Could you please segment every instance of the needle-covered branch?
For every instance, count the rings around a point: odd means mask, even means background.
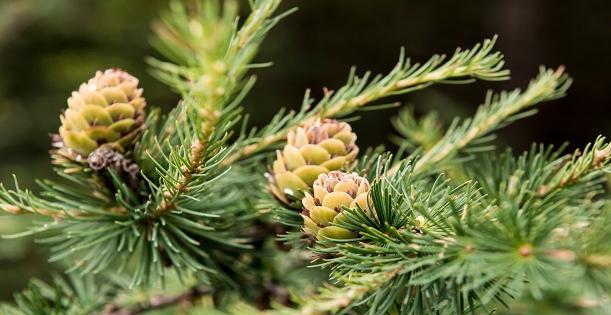
[[[143,168],[141,185],[134,190],[115,171],[109,170],[107,187],[103,190],[90,190],[88,186],[74,187],[47,181],[41,182],[45,198],[35,197],[28,190],[0,191],[3,208],[15,212],[27,211],[53,217],[53,221],[46,220],[38,223],[30,229],[12,237],[47,233],[41,242],[51,244],[52,255],[49,261],[71,260],[68,271],[83,274],[101,272],[113,267],[123,272],[130,270],[132,286],[155,282],[163,278],[169,265],[180,274],[194,274],[205,284],[213,279],[231,282],[220,270],[218,258],[238,255],[237,248],[248,248],[239,232],[239,225],[249,218],[238,191],[229,188],[248,183],[249,179],[241,174],[226,175],[229,168],[218,166],[231,150],[227,143],[229,132],[236,120],[236,115],[225,115],[204,146],[191,146],[199,143],[200,133],[197,115],[188,115],[189,107],[181,105],[173,112],[178,116],[186,117],[185,121],[173,121],[173,136],[165,137],[160,144],[154,124],[135,150],[137,156],[147,157],[146,161],[138,159]],[[77,180],[82,174],[67,174],[67,178]],[[113,190],[114,195],[101,193]],[[153,167],[144,167],[148,162]]]
[[[211,293],[210,289],[207,287],[193,287],[179,294],[169,295],[159,294],[152,297],[148,300],[140,303],[135,307],[123,308],[112,305],[107,305],[102,315],[134,315],[143,314],[147,312],[158,310],[181,304],[193,304],[201,297]]]
[[[496,37],[474,46],[473,48],[464,50],[459,49],[448,59],[443,55],[435,55],[423,64],[416,63],[412,64],[410,60],[405,58],[403,49],[397,65],[386,75],[378,75],[374,77],[368,72],[361,77],[357,76],[353,68],[345,85],[336,91],[328,91],[322,99],[315,103],[307,90],[300,111],[287,113],[282,111],[264,128],[257,133],[248,134],[246,139],[249,144],[229,158],[228,163],[235,161],[266,149],[285,138],[288,132],[300,125],[319,118],[332,118],[344,116],[354,112],[378,100],[394,95],[403,94],[424,88],[435,83],[460,83],[469,82],[473,79],[492,80],[505,80],[509,74],[508,70],[503,69],[503,56],[498,52],[493,51]]]
[[[343,209],[344,220],[334,224],[360,234],[353,240],[321,240],[315,249],[324,260],[318,265],[332,268],[332,278],[340,284],[322,289],[321,294],[306,299],[302,310],[346,312],[350,309],[358,313],[379,314],[394,312],[413,314],[441,313],[466,314],[480,308],[493,306],[495,302],[508,303],[521,296],[531,296],[540,299],[548,290],[565,286],[569,277],[573,294],[598,301],[604,297],[609,281],[611,255],[606,225],[611,219],[610,213],[604,202],[582,202],[600,195],[600,182],[591,174],[576,181],[586,181],[592,184],[564,186],[562,192],[541,201],[537,194],[520,187],[506,188],[522,192],[496,202],[498,194],[484,195],[477,183],[455,186],[449,181],[437,180],[427,184],[427,177],[420,177],[413,166],[403,163],[397,173],[381,178],[372,186],[370,213],[359,209]],[[514,179],[514,185],[521,183],[528,185],[539,175],[545,180],[548,171],[558,167],[558,161],[549,155],[549,151],[536,151],[526,160],[517,164],[514,174],[525,174],[522,178]],[[593,161],[588,152],[604,152],[607,145],[601,139],[585,153],[587,161]],[[594,171],[599,177],[607,162],[601,162]],[[490,165],[503,169],[505,162]],[[538,167],[544,168],[546,172],[531,172]],[[494,170],[482,171],[494,174]]]
[[[52,278],[52,283],[48,284],[36,279],[32,280],[23,291],[15,294],[15,306],[4,304],[0,304],[0,313],[8,315],[54,314],[92,314],[101,311],[107,302],[113,299],[117,289],[113,284],[106,283],[102,284],[96,283],[94,277],[90,275],[83,277],[70,277],[67,279],[54,275]]]
[[[494,154],[483,154],[465,165],[467,176],[479,182],[491,202],[495,205],[509,203],[522,207],[532,202],[543,203],[554,203],[560,200],[566,200],[575,205],[592,203],[594,197],[601,192],[601,185],[605,180],[604,171],[609,169],[609,143],[605,141],[604,137],[598,137],[595,142],[586,146],[582,151],[578,150],[572,155],[563,154],[564,145],[555,150],[552,146],[533,145],[531,149],[514,158],[510,149],[498,156]]]
[[[219,118],[223,113],[223,109],[233,102],[237,95],[245,94],[254,81],[254,76],[245,79],[248,70],[265,65],[251,64],[260,45],[272,27],[294,10],[272,17],[281,0],[260,0],[252,2],[251,12],[241,24],[239,22],[237,1],[198,1],[187,5],[180,1],[171,2],[169,11],[154,26],[157,35],[152,44],[170,61],[165,61],[149,58],[153,73],[158,78],[181,93],[184,98],[191,98],[195,100],[192,105],[203,119],[202,126],[205,130],[213,128]]]
[[[542,198],[557,190],[559,190],[577,182],[587,176],[591,173],[604,168],[611,159],[611,143],[605,143],[605,137],[600,137],[591,145],[586,146],[582,152],[578,150],[574,153],[570,161],[564,163],[560,163],[559,167],[555,170],[554,174],[550,174],[551,178],[541,185],[537,191],[537,195]]]
[[[278,0],[262,0],[253,2],[252,11],[239,27],[237,1],[226,1],[222,3],[218,1],[195,1],[188,5],[178,1],[171,2],[170,9],[154,26],[157,35],[153,40],[153,44],[170,62],[161,61],[156,59],[149,59],[155,74],[163,81],[180,91],[184,96],[196,93],[217,93],[220,101],[225,95],[232,95],[248,69],[252,67],[251,62],[265,36],[274,25],[289,12],[277,17],[271,17],[281,2]],[[213,89],[211,83],[224,91]],[[221,104],[212,104],[220,110]]]
[[[420,158],[415,166],[416,172],[424,171],[452,157],[458,152],[474,142],[474,141],[515,120],[533,114],[533,111],[524,111],[541,102],[549,101],[563,96],[570,85],[572,81],[564,72],[563,66],[555,70],[542,68],[538,77],[531,81],[527,89],[522,92],[518,89],[508,92],[502,92],[498,94],[489,93],[484,104],[480,106],[473,117],[462,121],[455,120],[443,137]]]

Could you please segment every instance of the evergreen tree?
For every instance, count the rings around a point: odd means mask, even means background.
[[[494,50],[495,37],[467,49],[457,49],[451,56],[437,55],[422,63],[413,63],[402,51],[396,66],[385,75],[350,73],[346,84],[316,100],[307,92],[298,111],[280,110],[266,126],[251,128],[241,102],[256,82],[249,70],[267,65],[252,62],[268,31],[294,10],[275,14],[281,0],[251,0],[249,16],[239,20],[236,1],[199,0],[187,5],[174,0],[155,27],[154,46],[166,59],[149,59],[152,74],[182,96],[180,102],[169,114],[148,106],[137,78],[118,68],[101,71],[71,94],[57,134],[52,136],[51,161],[62,181],[39,180],[43,192],[37,195],[15,183],[13,188],[0,187],[0,208],[6,215],[29,215],[37,219],[30,229],[4,238],[34,235],[53,252],[49,261],[60,262],[67,272],[47,283],[36,280],[1,310],[7,314],[327,314],[526,314],[603,314],[611,312],[611,205],[605,184],[610,171],[611,145],[602,136],[572,155],[546,145],[536,145],[520,155],[508,150],[499,154],[494,147],[494,132],[514,121],[535,114],[537,105],[564,96],[572,81],[562,68],[543,68],[525,89],[488,94],[472,118],[453,120],[445,129],[434,113],[419,118],[408,108],[392,119],[398,150],[358,147],[358,136],[348,124],[356,112],[391,107],[383,99],[439,84],[508,79],[502,55]]]

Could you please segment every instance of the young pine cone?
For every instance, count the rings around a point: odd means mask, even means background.
[[[85,158],[97,148],[105,144],[122,149],[132,146],[140,132],[140,128],[144,121],[144,114],[145,100],[142,96],[143,89],[138,88],[138,80],[126,72],[118,69],[109,69],[103,72],[98,71],[94,77],[80,86],[78,91],[74,91],[68,101],[68,107],[60,117],[62,124],[59,131],[64,147],[68,148]]]
[[[370,186],[366,178],[362,177],[355,173],[345,173],[337,171],[333,171],[327,174],[320,174],[313,185],[314,197],[307,192],[302,201],[304,208],[302,215],[304,222],[304,226],[303,230],[307,235],[321,239],[324,237],[334,239],[348,239],[356,237],[356,233],[343,228],[331,225],[331,223],[338,223],[345,216],[341,213],[342,207],[352,208],[359,207],[365,211],[369,211],[368,199]]]
[[[325,174],[331,171],[338,170],[354,162],[359,150],[355,143],[357,136],[353,133],[349,124],[328,119],[314,121],[300,127],[288,133],[286,146],[281,151],[277,150],[277,158],[273,164],[269,187],[271,191],[277,198],[285,203],[290,204],[287,194],[296,197],[296,191],[309,189],[320,174]]]

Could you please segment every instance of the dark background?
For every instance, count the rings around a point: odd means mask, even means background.
[[[500,132],[500,146],[510,145],[521,151],[534,142],[559,144],[569,140],[572,148],[582,146],[600,134],[608,136],[611,130],[611,1],[557,1],[509,0],[495,1],[285,0],[284,9],[297,5],[301,10],[285,20],[272,31],[259,55],[258,61],[273,61],[275,66],[256,71],[259,81],[245,102],[256,124],[264,124],[280,106],[297,107],[306,88],[312,88],[314,96],[320,96],[323,86],[333,89],[342,85],[351,66],[356,64],[361,71],[387,72],[397,60],[400,46],[414,61],[424,61],[433,53],[452,53],[457,46],[469,47],[485,38],[499,34],[498,48],[505,54],[508,68],[512,70],[512,80],[503,82],[480,82],[469,85],[438,86],[395,98],[403,103],[415,106],[419,114],[435,108],[447,122],[453,117],[470,115],[483,99],[487,89],[508,89],[523,87],[536,75],[541,64],[553,67],[564,64],[575,81],[566,98],[542,105],[539,115],[516,123]],[[11,174],[17,174],[22,186],[35,189],[34,179],[52,175],[47,152],[49,142],[48,133],[57,131],[60,111],[65,107],[68,95],[99,68],[120,67],[139,77],[149,105],[170,108],[178,101],[177,96],[148,75],[144,57],[155,54],[148,44],[150,23],[168,3],[161,0],[0,0],[0,179],[5,183],[12,181]],[[45,263],[47,256],[42,246],[31,246],[31,240],[0,240],[0,299],[6,299],[32,276],[46,277],[54,267]],[[393,131],[387,119],[396,113],[396,108],[378,112],[368,112],[354,125],[362,147],[388,141],[388,135]],[[0,234],[18,231],[27,225],[27,221],[0,217]]]

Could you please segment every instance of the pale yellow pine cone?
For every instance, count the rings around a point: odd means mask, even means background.
[[[98,147],[108,144],[120,149],[124,149],[133,145],[140,132],[141,127],[144,121],[144,108],[147,104],[142,96],[143,90],[138,87],[138,79],[119,69],[108,69],[103,72],[99,71],[87,82],[82,84],[76,92],[75,90],[67,101],[68,107],[60,117],[62,124],[59,131],[65,150],[70,150],[81,158],[85,158]]]
[[[354,163],[359,150],[355,143],[357,137],[348,123],[330,119],[319,119],[296,128],[287,134],[287,143],[283,149],[277,151],[277,158],[273,163],[270,181],[270,190],[276,197],[285,203],[289,203],[287,194],[294,195],[297,191],[309,189],[320,174],[324,174],[335,170],[339,170]]]
[[[367,179],[358,175],[357,173],[345,173],[337,171],[333,171],[326,174],[320,174],[317,179],[313,184],[313,195],[307,193],[302,201],[304,209],[302,215],[304,222],[303,232],[308,235],[320,239],[324,238],[339,239],[348,239],[356,237],[356,233],[340,227],[331,225],[343,219],[342,207],[354,208],[358,207],[366,212],[369,212],[369,194],[370,186]]]

